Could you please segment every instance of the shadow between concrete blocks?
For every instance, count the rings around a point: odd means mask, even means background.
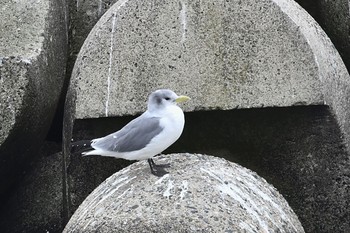
[[[287,200],[298,216],[306,232],[345,232],[350,230],[350,223],[345,220],[349,218],[349,206],[350,194],[348,190],[350,183],[349,158],[342,140],[342,136],[335,118],[327,106],[305,106],[299,107],[253,109],[222,111],[208,111],[185,113],[186,123],[184,131],[180,139],[164,153],[182,152],[211,154],[240,164],[256,172],[270,183],[274,185]],[[71,215],[88,194],[110,175],[131,163],[125,160],[93,156],[89,157],[71,156],[67,169],[68,192],[67,201]],[[116,131],[122,127],[134,117],[119,117],[82,120],[76,120],[74,125],[73,136],[75,140],[95,138]]]

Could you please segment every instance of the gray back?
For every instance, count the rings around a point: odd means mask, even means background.
[[[116,132],[106,136],[92,143],[92,147],[96,148],[109,151],[122,152],[129,152],[142,149],[157,135],[163,130],[159,123],[160,118],[154,117],[149,118],[143,115],[133,120],[120,130]]]

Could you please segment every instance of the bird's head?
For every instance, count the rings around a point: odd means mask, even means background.
[[[161,109],[171,105],[175,105],[182,102],[186,101],[190,99],[189,97],[183,95],[179,96],[175,93],[172,91],[168,89],[162,89],[154,91],[149,97],[148,104],[148,110],[152,111],[156,109]]]

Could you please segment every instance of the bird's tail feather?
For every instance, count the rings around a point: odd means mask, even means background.
[[[93,149],[91,146],[91,140],[83,140],[79,141],[73,142],[71,144],[71,153],[74,154],[83,154],[81,153],[85,152],[89,151]]]

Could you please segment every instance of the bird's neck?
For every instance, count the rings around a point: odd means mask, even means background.
[[[183,113],[180,107],[176,105],[169,105],[161,108],[157,108],[153,109],[152,108],[148,108],[148,112],[154,116],[159,117],[163,117],[168,115],[172,115],[183,114]]]

